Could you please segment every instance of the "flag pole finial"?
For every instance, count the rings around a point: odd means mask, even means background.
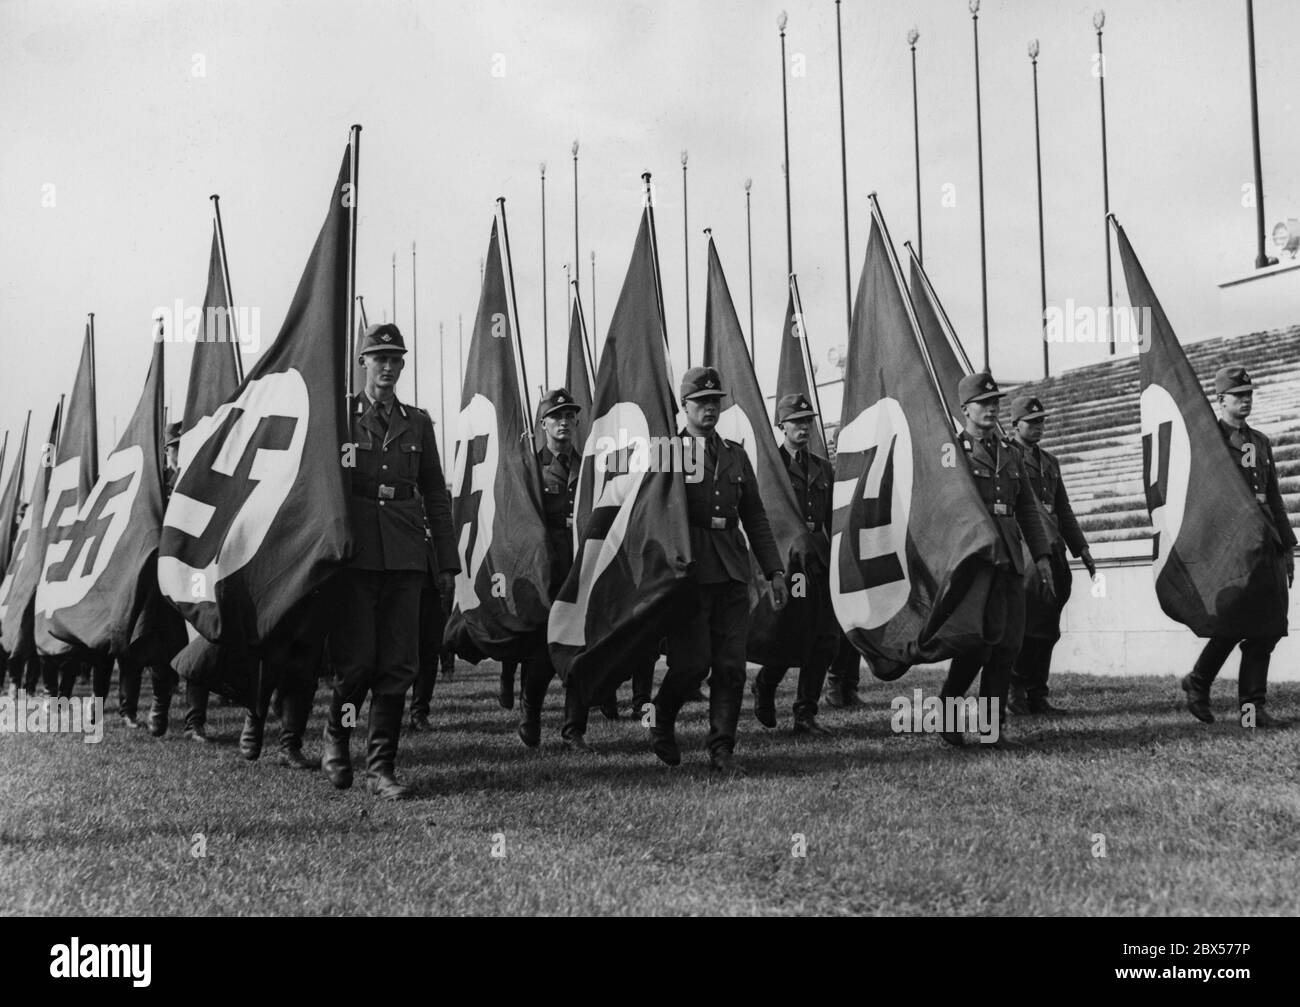
[[[906,37],[909,47],[915,48],[920,36],[919,30],[914,25],[908,32]]]
[[[777,20],[778,29],[781,34],[784,34],[788,23],[788,14],[783,9],[779,14]]]

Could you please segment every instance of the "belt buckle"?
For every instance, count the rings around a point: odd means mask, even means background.
[[[993,512],[995,516],[1006,516],[1011,513],[1009,505],[1002,503],[993,503]]]
[[[812,532],[816,531],[816,522],[812,521],[806,521],[805,524],[808,531]]]
[[[566,516],[566,528],[573,528],[573,520],[572,516]]]
[[[1258,502],[1262,504],[1268,504],[1268,497],[1267,493],[1263,493],[1257,492],[1255,496]]]
[[[378,487],[377,498],[383,500],[390,500],[395,499],[395,487],[381,483]]]
[[[711,528],[715,530],[721,530],[726,528],[727,526],[726,518],[714,516],[715,517],[711,517]]]
[[[1044,508],[1049,515],[1054,513],[1054,504],[1044,504]]]

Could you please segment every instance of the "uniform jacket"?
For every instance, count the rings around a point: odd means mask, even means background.
[[[1087,541],[1073,512],[1061,474],[1059,462],[1053,454],[1038,446],[1025,443],[1016,438],[1011,438],[1012,443],[1019,451],[1030,482],[1072,555],[1079,557],[1087,546]]]
[[[807,474],[783,442],[779,450],[801,511],[801,515],[809,531],[814,533],[818,557],[825,568],[829,570],[829,537],[832,524],[833,503],[832,498],[834,479],[833,469],[830,462],[807,449],[803,450],[808,462]]]
[[[960,437],[970,469],[983,501],[993,519],[1008,550],[1014,572],[1021,575],[1025,572],[1022,540],[1035,560],[1051,554],[1050,541],[1033,498],[1034,491],[1020,453],[1008,439],[991,434],[992,452],[983,441],[975,441],[963,430]]]
[[[425,410],[393,400],[386,433],[372,401],[364,393],[357,397],[351,411],[351,437],[355,447],[350,514],[355,546],[351,567],[364,570],[429,572],[431,562],[437,572],[459,570],[450,506],[431,419]]]
[[[1276,469],[1268,437],[1261,432],[1245,424],[1240,428],[1234,428],[1220,419],[1219,426],[1233,456],[1240,466],[1243,477],[1267,517],[1274,525],[1285,549],[1293,549],[1297,541],[1284,505],[1278,484]],[[1247,445],[1254,445],[1254,465],[1251,464],[1250,452],[1243,450]]]
[[[717,450],[716,465],[705,464],[706,453],[703,443],[694,440],[694,449],[699,451],[701,478],[697,481],[686,480],[687,510],[695,579],[700,583],[717,583],[729,580],[748,583],[750,576],[749,553],[746,543],[747,537],[758,565],[769,578],[783,567],[758,490],[755,472],[743,447],[715,434],[711,435]]]
[[[566,470],[561,457],[551,451],[546,445],[536,451],[542,480],[544,517],[553,558],[552,585],[557,588],[567,577],[573,563],[573,513],[582,459],[578,452],[570,451],[570,467]]]

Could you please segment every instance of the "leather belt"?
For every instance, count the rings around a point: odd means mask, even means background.
[[[415,494],[415,487],[408,484],[393,485],[389,484],[375,484],[371,486],[353,486],[352,491],[353,495],[370,499],[385,500],[404,500],[412,498]]]
[[[819,528],[819,523],[815,521],[806,521],[805,524],[808,531],[812,532],[816,532]]]
[[[694,521],[690,522],[691,526],[711,530],[721,530],[738,527],[738,519],[714,516],[709,518],[708,524]]]

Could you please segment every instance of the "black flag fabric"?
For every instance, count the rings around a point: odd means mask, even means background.
[[[807,336],[797,298],[797,281],[793,275],[789,279],[789,294],[784,323],[779,344],[776,401],[789,394],[803,394],[811,402],[817,402],[812,386],[813,378],[809,373],[806,343]],[[822,431],[822,418],[812,424],[808,449],[824,457],[828,455]]]
[[[214,223],[207,282],[203,305],[203,319],[199,337],[193,347],[182,425],[183,433],[192,430],[202,418],[212,416],[237,390],[240,382],[236,363],[239,351],[238,333],[234,332],[232,306],[228,302],[225,286],[218,237]]]
[[[930,371],[908,309],[906,289],[874,204],[873,221],[850,328],[842,420],[838,441],[831,558],[831,592],[837,618],[854,645],[868,657],[875,676],[888,680],[900,677],[912,664],[941,661],[1001,637],[1003,612],[988,603],[995,564],[1010,562],[997,530],[981,499]]]
[[[158,575],[160,589],[205,638],[242,648],[257,645],[272,631],[282,616],[333,573],[351,550],[345,465],[349,463],[344,382],[347,352],[349,219],[355,194],[349,146],[332,192],[329,210],[277,338],[247,376],[236,396],[191,430],[193,448],[174,487],[165,515],[159,550]]]
[[[81,357],[49,478],[44,513],[40,518],[43,534],[34,609],[34,640],[39,653],[55,655],[68,652],[72,645],[52,634],[47,611],[40,601],[41,587],[53,577],[59,579],[65,576],[77,517],[98,479],[97,416],[93,329],[87,324]]]
[[[138,619],[148,599],[156,594],[155,562],[163,511],[163,338],[157,338],[140,401],[119,442],[102,467],[98,480],[78,514],[69,536],[47,548],[47,565],[36,593],[36,617],[47,621],[49,634],[63,642],[115,654],[123,653],[131,640]]]
[[[791,589],[790,601],[781,611],[774,611],[767,579],[751,553],[750,601],[752,605],[746,656],[754,663],[802,667],[814,638],[814,627],[829,618],[828,633],[835,636],[832,612],[819,610],[830,605],[825,592],[806,590],[808,579],[824,580],[829,562],[829,542],[825,532],[811,533],[806,526],[773,429],[714,242],[710,236],[708,247],[704,363],[717,368],[727,391],[717,425],[718,434],[744,447],[756,474],[758,486]]]
[[[13,550],[17,534],[18,512],[25,473],[25,460],[30,422],[30,411],[28,411],[16,458],[10,472],[10,476],[3,493],[0,497],[0,582],[4,579]]]
[[[32,654],[35,649],[33,626],[35,595],[41,572],[40,560],[43,556],[44,528],[41,523],[58,441],[62,407],[62,401],[56,407],[48,440],[41,446],[28,508],[16,534],[12,555],[5,578],[0,584],[0,643],[8,654],[20,659]]]
[[[569,676],[588,702],[605,696],[654,650],[662,638],[691,559],[686,512],[685,483],[680,464],[672,464],[672,444],[677,444],[676,403],[668,360],[651,208],[644,211],[631,260],[600,358],[575,510],[576,554],[574,565],[552,606],[549,625],[550,654],[561,675]]]
[[[1280,539],[1243,479],[1200,384],[1125,233],[1116,222],[1115,229],[1131,305],[1138,314],[1150,344],[1140,356],[1140,419],[1143,453],[1142,473],[1147,505],[1155,532],[1153,570],[1157,597],[1163,611],[1201,637],[1226,636],[1237,638],[1280,635],[1287,632],[1287,590]]]
[[[587,334],[580,298],[575,294],[572,309],[567,354],[565,385],[579,409],[580,422],[585,425],[589,424],[593,399],[591,365],[588,359]]]
[[[467,359],[454,454],[452,497],[460,566],[445,638],[468,661],[525,659],[544,647],[550,595],[549,574],[552,564],[541,498],[540,475],[524,410],[509,273],[504,264],[498,221],[494,218],[484,270],[483,286]]]

